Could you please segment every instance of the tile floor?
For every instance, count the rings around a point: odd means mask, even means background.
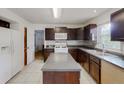
[[[24,67],[22,71],[17,74],[11,79],[6,83],[8,84],[42,84],[42,74],[41,69],[44,63],[42,63],[44,62],[40,60],[36,60],[36,61],[25,67]],[[80,83],[83,84],[95,84],[95,82],[83,68],[82,67],[81,76]]]

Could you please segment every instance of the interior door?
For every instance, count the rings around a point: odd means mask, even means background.
[[[27,65],[27,28],[24,28],[24,65]]]
[[[11,31],[7,30],[9,29],[1,28],[0,26],[0,83],[4,83],[8,81],[11,77],[12,76],[11,73]]]

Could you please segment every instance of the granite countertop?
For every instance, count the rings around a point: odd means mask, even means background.
[[[79,49],[83,51],[85,51],[85,52],[97,57],[102,60],[106,61],[119,67],[123,69],[124,69],[124,57],[122,57],[109,53],[105,53],[103,56],[102,52],[94,49],[89,49],[77,46],[73,47],[72,48],[71,46],[67,48],[72,49]],[[48,49],[52,49],[50,48],[45,48]]]
[[[50,55],[43,66],[41,70],[44,71],[81,71],[81,67],[80,64],[75,61],[69,53],[51,53]]]
[[[113,54],[108,53],[104,53],[104,54],[100,51],[96,50],[92,50],[83,48],[79,48],[79,49],[88,53],[101,59],[102,60],[104,60],[119,67],[123,69],[124,69],[124,58],[121,57]]]

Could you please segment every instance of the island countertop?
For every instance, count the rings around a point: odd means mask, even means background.
[[[41,70],[44,71],[81,71],[81,67],[79,63],[77,63],[69,53],[51,53],[50,55],[43,66]]]

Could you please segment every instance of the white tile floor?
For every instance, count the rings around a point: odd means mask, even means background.
[[[36,61],[25,67],[24,68],[21,72],[20,72],[7,82],[7,84],[42,84],[42,74],[41,69],[44,63],[42,63],[44,62],[40,60],[36,60]],[[95,84],[95,82],[83,68],[82,67],[81,76],[80,83],[83,84]]]

